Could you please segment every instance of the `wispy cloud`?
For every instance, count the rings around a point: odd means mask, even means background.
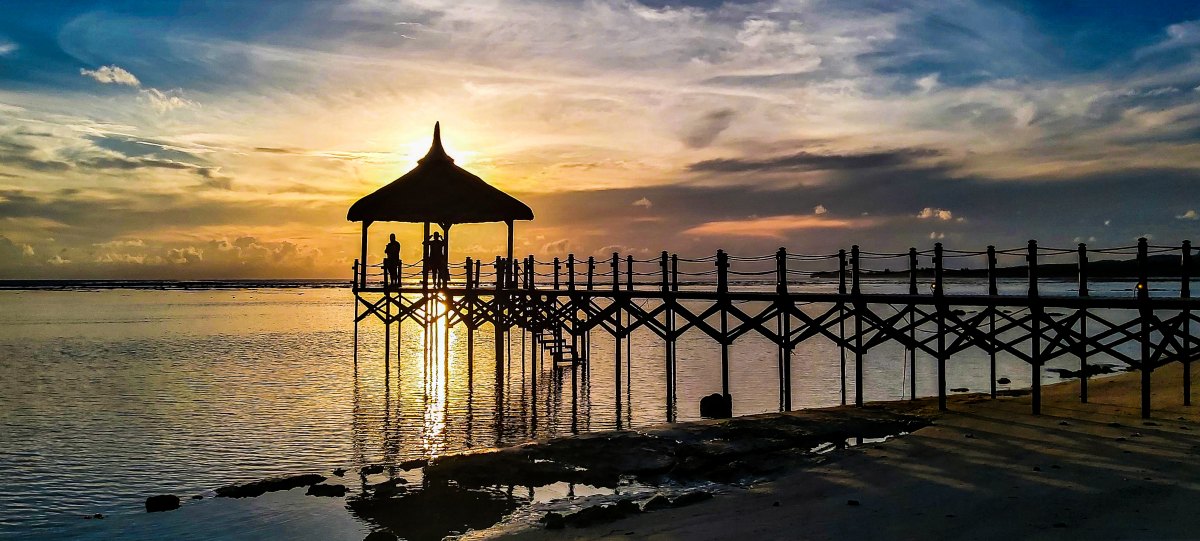
[[[737,236],[784,238],[790,233],[801,230],[844,229],[862,227],[872,224],[873,220],[867,218],[847,219],[824,218],[816,215],[785,215],[781,216],[758,217],[741,220],[712,221],[688,229],[683,233],[686,235],[739,237]]]
[[[135,87],[140,87],[141,83],[138,78],[128,71],[116,65],[110,65],[108,66],[103,66],[94,70],[84,69],[80,69],[80,74],[95,80],[103,84],[114,84]]]

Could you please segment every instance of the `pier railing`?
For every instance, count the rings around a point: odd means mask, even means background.
[[[400,281],[391,281],[381,265],[355,266],[356,323],[373,315],[388,324],[415,321],[424,325],[441,316],[472,331],[485,323],[497,328],[497,338],[515,326],[535,336],[569,366],[588,362],[591,332],[605,332],[615,337],[616,384],[620,393],[622,344],[635,331],[647,329],[665,342],[667,420],[674,420],[675,342],[685,333],[703,333],[721,346],[722,395],[729,395],[731,368],[729,346],[746,334],[758,334],[778,346],[780,408],[792,409],[791,352],[806,340],[827,340],[839,348],[842,403],[848,403],[847,380],[854,379],[853,404],[864,403],[864,354],[887,343],[903,346],[910,397],[916,397],[917,355],[936,361],[939,406],[947,405],[946,365],[957,354],[973,348],[988,354],[992,396],[997,395],[996,355],[1005,353],[1030,365],[1033,413],[1040,412],[1041,375],[1047,362],[1066,357],[1077,359],[1081,401],[1088,401],[1087,379],[1097,371],[1097,359],[1112,359],[1142,373],[1142,415],[1150,415],[1150,372],[1175,361],[1184,367],[1184,404],[1191,405],[1190,368],[1200,354],[1196,326],[1200,324],[1200,303],[1190,295],[1193,247],[1186,241],[1178,246],[1153,245],[1141,238],[1136,245],[1113,248],[1041,248],[1033,240],[1022,248],[969,251],[945,249],[939,242],[931,249],[896,253],[868,252],[855,247],[830,254],[791,254],[781,247],[774,255],[734,256],[722,251],[709,256],[688,258],[662,251],[656,258],[614,254],[608,258],[496,259],[488,264],[470,258],[450,268],[448,284],[436,287],[421,262],[399,264]],[[1094,295],[1089,286],[1097,276],[1128,281],[1130,294]],[[906,281],[906,292],[869,292],[875,278]],[[1069,269],[1075,284],[1044,295],[1041,285],[1049,277],[1065,281]],[[986,290],[947,282],[954,277],[979,278]],[[1151,295],[1151,287],[1172,284],[1170,295]],[[982,266],[952,268],[950,262],[968,262],[975,257]],[[1022,278],[1021,290],[1001,292],[1001,284],[1010,289],[1016,277]],[[917,265],[923,257],[931,262],[926,268]]]

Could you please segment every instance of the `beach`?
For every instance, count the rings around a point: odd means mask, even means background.
[[[990,398],[977,395],[952,396],[949,412],[938,414],[926,404],[908,411],[932,416],[933,424],[883,443],[854,447],[824,455],[818,463],[793,468],[769,481],[685,507],[657,510],[602,524],[558,530],[504,527],[478,533],[470,538],[549,540],[618,538],[657,539],[1187,539],[1200,538],[1200,521],[1189,509],[1200,493],[1200,416],[1195,407],[1182,406],[1180,363],[1155,370],[1152,419],[1143,421],[1138,410],[1139,373],[1133,372],[1091,381],[1089,404],[1079,404],[1077,380],[1046,387],[1043,396],[1043,415],[1030,415],[1029,396]]]

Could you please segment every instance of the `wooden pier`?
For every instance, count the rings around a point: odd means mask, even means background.
[[[568,257],[546,261],[498,257],[487,264],[468,258],[451,270],[451,283],[434,289],[419,262],[404,266],[400,283],[388,283],[380,265],[355,263],[353,281],[357,323],[373,316],[384,323],[390,348],[392,324],[411,322],[425,330],[442,317],[446,327],[464,325],[471,345],[474,331],[485,325],[495,328],[497,373],[503,372],[506,336],[513,331],[525,331],[534,339],[528,344],[531,364],[548,354],[557,368],[586,367],[592,356],[613,354],[616,395],[621,396],[623,359],[627,368],[631,333],[644,328],[663,341],[666,382],[663,390],[666,420],[675,421],[676,343],[684,333],[702,333],[721,346],[721,388],[712,390],[728,397],[730,376],[738,360],[730,358],[730,345],[752,333],[771,341],[778,350],[778,388],[781,410],[792,410],[792,352],[801,342],[826,339],[839,349],[841,368],[842,401],[864,404],[864,355],[888,342],[904,347],[910,398],[915,398],[918,354],[936,363],[939,407],[946,408],[946,371],[954,356],[974,347],[989,356],[992,397],[996,395],[996,354],[1006,353],[1028,364],[1032,380],[1032,411],[1039,414],[1042,371],[1047,362],[1064,357],[1077,359],[1081,379],[1080,401],[1087,401],[1087,381],[1099,357],[1118,361],[1141,373],[1143,417],[1151,415],[1151,371],[1172,362],[1182,363],[1186,375],[1200,354],[1200,339],[1192,328],[1200,323],[1200,303],[1190,295],[1192,245],[1152,246],[1143,238],[1134,246],[1106,249],[1040,249],[1034,240],[1018,249],[971,251],[947,250],[939,243],[930,250],[895,253],[865,252],[856,247],[835,254],[797,255],[780,248],[776,254],[738,258],[721,251],[703,258],[685,258],[663,251],[658,258],[641,259],[615,254],[603,260]],[[1129,296],[1093,296],[1089,290],[1089,266],[1124,257],[1136,262]],[[946,259],[976,258],[986,264],[987,291],[976,294],[956,293],[946,280]],[[1049,258],[1072,258],[1077,277],[1073,294],[1042,295],[1039,265]],[[907,265],[907,293],[865,293],[864,279],[885,276],[897,280],[897,273],[867,267],[896,261]],[[998,268],[1001,256],[1018,261],[1027,279],[1020,293],[1000,294],[998,275],[1015,267]],[[836,289],[826,292],[794,291],[793,287],[817,274],[837,276]],[[1168,254],[1178,262],[1171,278],[1152,279],[1151,255],[1159,262]],[[613,352],[592,351],[590,337],[598,331],[614,337]],[[1167,284],[1180,287],[1173,296],[1151,295],[1151,285]],[[1184,402],[1190,406],[1190,377],[1184,376]],[[854,398],[846,397],[848,379],[854,382]],[[930,260],[930,267],[917,267],[920,258]]]

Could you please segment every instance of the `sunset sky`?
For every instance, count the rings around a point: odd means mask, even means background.
[[[0,278],[133,278],[346,277],[358,250],[357,225],[344,220],[350,203],[408,171],[428,147],[434,121],[441,121],[447,151],[464,167],[531,205],[537,219],[517,225],[518,252],[542,255],[679,252],[690,256],[724,248],[735,253],[826,252],[855,243],[880,252],[942,242],[953,249],[1020,245],[1032,237],[1049,246],[1128,245],[1141,235],[1173,245],[1200,229],[1200,2],[877,0],[727,2],[365,0],[348,2],[7,2],[0,18]],[[452,257],[493,256],[504,248],[501,227],[456,227]],[[409,260],[418,254],[419,225],[377,224],[371,250],[377,256],[386,232],[397,232]]]

